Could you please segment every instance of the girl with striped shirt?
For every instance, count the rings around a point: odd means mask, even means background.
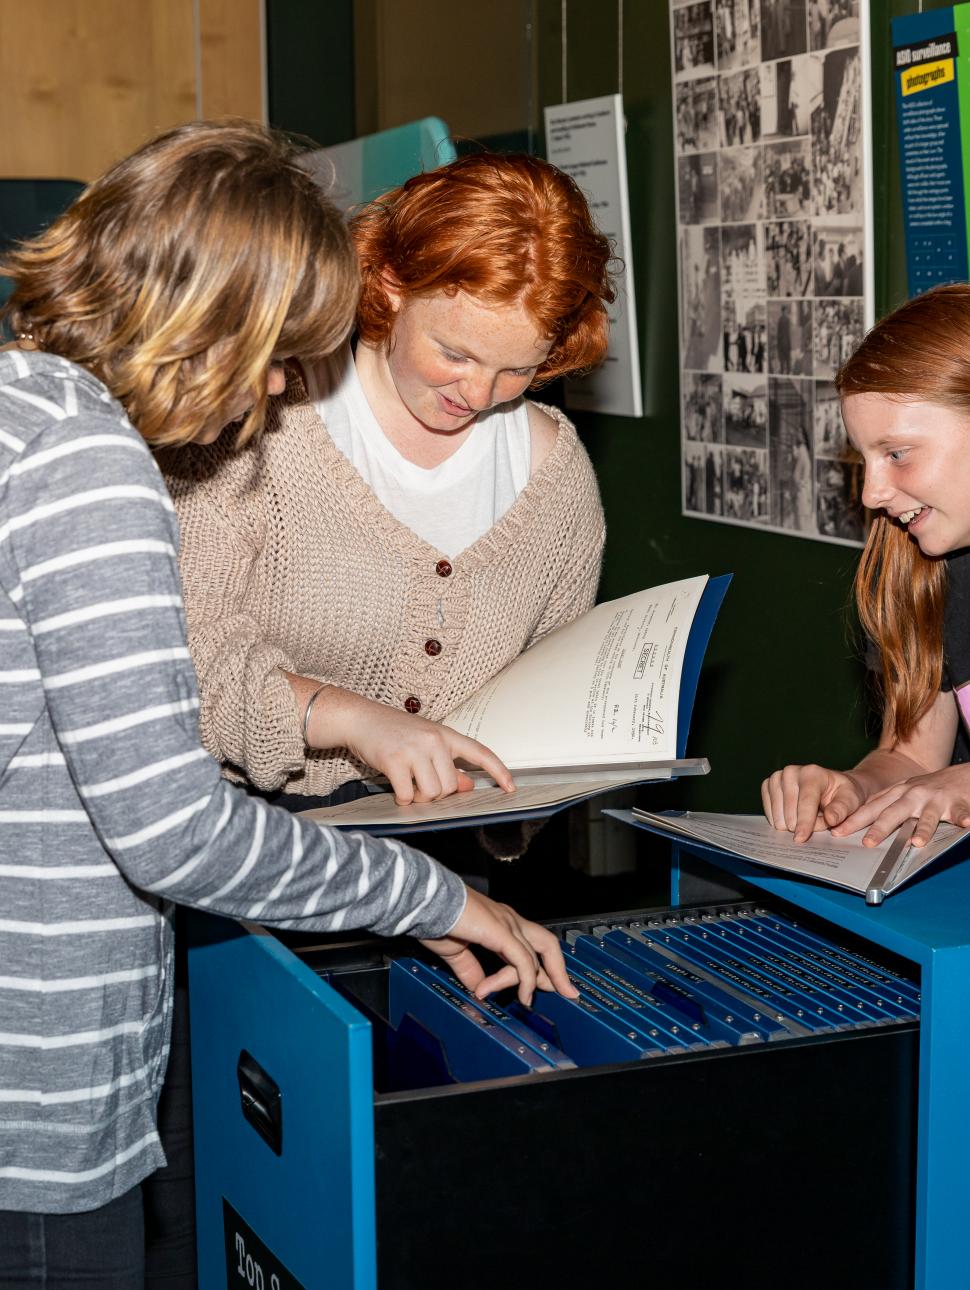
[[[164,1163],[155,1110],[169,1055],[173,902],[281,926],[321,930],[355,927],[420,936],[479,994],[515,982],[526,1000],[537,986],[572,993],[553,935],[465,887],[455,875],[400,843],[323,830],[229,785],[199,742],[196,681],[186,644],[173,507],[148,445],[213,442],[226,424],[242,419],[241,442],[261,430],[268,397],[283,388],[279,360],[290,353],[321,360],[346,338],[358,295],[354,255],[340,219],[283,144],[257,126],[238,123],[185,125],[151,142],[96,181],[51,228],[8,258],[5,272],[15,283],[7,317],[19,341],[0,355],[0,1284],[135,1286],[143,1284],[141,1184]],[[498,953],[507,965],[487,978],[469,947],[476,942]],[[493,772],[500,768],[486,749],[468,740],[463,756]]]

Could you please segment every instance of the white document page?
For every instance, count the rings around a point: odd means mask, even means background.
[[[795,843],[790,833],[774,829],[763,816],[688,812],[685,816],[675,817],[635,810],[636,816],[669,831],[674,831],[753,861],[793,873],[826,881],[864,894],[881,862],[895,840],[895,834],[876,847],[864,847],[861,842],[864,829],[841,839],[821,830],[805,843]],[[898,886],[970,832],[942,823],[932,840],[922,848],[907,847],[896,867],[891,890]]]
[[[600,605],[519,656],[507,668],[446,718],[445,724],[480,741],[495,751],[510,769],[661,760],[676,758],[678,702],[684,655],[692,622],[708,579],[702,576],[641,591]]]
[[[307,810],[299,814],[321,824],[366,828],[377,826],[430,824],[488,815],[499,817],[504,814],[537,810],[618,787],[627,782],[638,782],[644,777],[639,773],[627,777],[611,775],[598,780],[583,776],[577,781],[520,785],[514,793],[508,794],[493,784],[480,782],[471,790],[432,803],[398,806],[391,793],[377,793],[341,805]],[[668,770],[651,772],[652,779],[671,778]]]

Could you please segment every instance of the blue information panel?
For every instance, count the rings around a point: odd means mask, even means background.
[[[965,152],[970,111],[970,3],[895,18],[892,23],[894,64],[909,291],[913,296],[941,283],[968,279],[968,245]]]

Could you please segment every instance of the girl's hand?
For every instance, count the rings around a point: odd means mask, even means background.
[[[439,724],[329,685],[314,701],[307,732],[309,745],[318,748],[346,747],[356,758],[387,776],[398,805],[430,802],[473,787],[473,780],[455,765],[456,760],[485,770],[505,792],[514,792],[515,784],[510,772],[496,755],[484,745]]]
[[[465,911],[446,937],[421,942],[444,960],[462,983],[482,999],[490,993],[518,984],[518,998],[525,1005],[530,1005],[536,988],[558,992],[568,998],[578,998],[578,993],[569,981],[558,938],[546,928],[522,918],[508,906],[495,902],[469,888]],[[506,966],[488,978],[470,947],[474,943],[494,952],[506,961]]]
[[[911,839],[912,846],[921,846],[930,841],[940,821],[947,821],[961,827],[970,827],[970,765],[964,764],[913,777],[895,784],[872,796],[831,831],[839,837],[865,828],[863,845],[874,846],[883,841],[908,819],[916,818],[917,824]]]
[[[795,842],[805,842],[816,831],[837,828],[866,802],[865,790],[859,778],[851,772],[843,772],[816,765],[787,765],[763,781],[761,791],[764,814],[775,829],[792,831]]]

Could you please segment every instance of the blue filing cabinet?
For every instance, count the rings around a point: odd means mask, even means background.
[[[189,958],[200,1287],[226,1287],[229,1267],[241,1269],[236,1284],[286,1290],[285,1270],[295,1267],[294,1282],[313,1290],[307,1268],[326,1268],[326,1286],[356,1288],[376,1285],[371,1048],[368,1022],[268,932],[201,915],[191,916]],[[278,1155],[241,1112],[239,1054],[245,1051],[263,1068],[281,1077],[281,1061],[293,1075],[283,1081],[283,1151]],[[269,1252],[258,1259],[261,1275],[247,1273],[253,1233]],[[312,1210],[307,1207],[307,1180],[312,1180]],[[223,1197],[240,1219],[224,1211]]]
[[[201,1287],[325,1290],[492,1290],[538,1284],[551,1277],[690,1289],[720,1279],[752,1290],[851,1287],[910,1290],[917,1027],[908,1025],[477,1083],[381,1091],[381,1053],[367,1016],[379,1016],[387,958],[415,952],[413,942],[350,941],[319,946],[199,914],[192,930],[190,977]],[[360,1003],[355,1006],[320,974],[346,977]],[[584,931],[618,915],[569,922]]]
[[[919,970],[922,988],[919,1055],[915,1216],[915,1290],[962,1290],[970,1285],[970,1256],[967,1249],[968,1162],[970,1158],[970,1040],[965,1029],[970,1019],[970,858],[946,858],[878,906],[867,906],[859,896],[756,865],[698,844],[671,843],[671,901],[676,907],[682,896],[685,857],[692,876],[696,876],[690,862],[696,857],[776,899],[782,900],[910,961]],[[644,826],[627,811],[610,813],[638,827]]]

